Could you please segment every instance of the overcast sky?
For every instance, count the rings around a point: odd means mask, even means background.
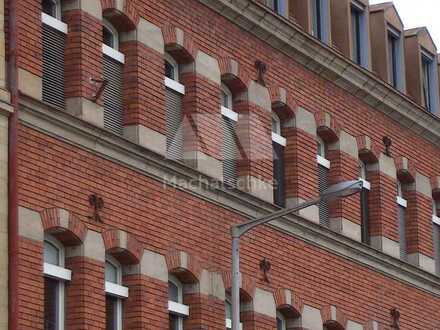
[[[439,15],[440,11],[440,0],[393,0],[394,4],[403,22],[405,29],[417,27],[426,26],[435,42],[438,49],[440,49],[440,19]],[[370,0],[370,4],[375,4],[389,1],[385,0]]]

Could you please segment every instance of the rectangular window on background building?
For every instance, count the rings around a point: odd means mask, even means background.
[[[388,59],[389,75],[390,83],[393,87],[398,88],[399,72],[399,49],[400,37],[389,30],[388,35]]]

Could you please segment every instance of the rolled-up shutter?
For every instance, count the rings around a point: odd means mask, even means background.
[[[439,275],[440,275],[440,225],[433,223],[433,239],[435,255],[436,270],[436,274]]]
[[[325,167],[321,165],[318,165],[318,183],[319,193],[321,194],[329,187],[328,178],[328,172],[329,170]],[[329,205],[327,201],[321,201],[319,205],[319,212],[320,224],[324,226],[329,226]]]
[[[42,55],[43,69],[42,85],[43,101],[55,106],[62,108],[65,108],[64,79],[64,53],[66,37],[66,34],[58,30],[53,27],[43,23],[42,28],[42,45],[43,51]]]
[[[106,55],[103,55],[103,74],[104,78],[107,82],[103,95],[104,105],[104,127],[116,134],[122,135],[123,131],[123,86],[122,82],[123,68],[123,64]]]
[[[178,160],[183,158],[183,146],[182,107],[182,96],[183,95],[172,89],[167,87],[165,94],[166,120],[167,149],[167,158],[174,159]]]
[[[284,148],[280,143],[273,142],[273,167],[274,189],[274,203],[281,207],[285,207],[285,197],[284,172],[285,174],[284,165]]]
[[[399,235],[400,253],[400,257],[402,260],[406,260],[407,258],[406,234],[406,218],[405,220],[406,213],[406,209],[402,206],[398,205],[398,227]]]
[[[224,183],[232,187],[236,185],[237,181],[237,157],[236,134],[235,130],[236,126],[236,122],[233,120],[222,115],[223,131],[223,171]]]

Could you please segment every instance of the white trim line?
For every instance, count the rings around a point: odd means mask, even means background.
[[[53,278],[59,279],[65,281],[70,281],[71,279],[71,270],[51,264],[47,263],[44,263],[43,268],[44,275],[46,275]]]
[[[176,81],[171,79],[167,77],[165,77],[164,83],[165,81],[165,86],[183,95],[185,94],[185,86]]]
[[[226,117],[236,122],[238,121],[238,113],[230,109],[223,106],[221,106],[221,114]]]
[[[102,44],[102,50],[103,54],[104,54],[119,62],[123,64],[125,63],[125,55],[117,50],[110,47],[104,44]]]
[[[41,13],[41,17],[42,23],[43,23],[65,34],[69,33],[68,32],[68,25],[61,21],[45,13]]]
[[[168,301],[168,309],[171,313],[182,316],[188,316],[189,314],[189,307],[186,305],[172,301]]]
[[[282,136],[276,133],[272,132],[272,141],[281,145],[285,147],[287,143],[287,139]]]
[[[232,329],[232,320],[230,319],[226,319],[225,322],[225,327],[228,329]],[[241,330],[242,330],[243,327],[241,322],[240,321],[239,328]]]
[[[396,196],[396,200],[397,204],[405,208],[407,208],[407,200],[399,196]]]
[[[433,215],[432,218],[433,223],[434,223],[440,226],[440,217],[439,217],[435,215]]]
[[[319,155],[317,155],[317,163],[322,166],[328,169],[330,169],[331,164],[330,161],[323,157]]]
[[[362,178],[359,178],[359,180],[361,180],[363,185],[362,187],[367,190],[371,190],[371,183],[368,181]]]
[[[106,281],[105,284],[105,291],[107,294],[121,298],[127,298],[128,296],[129,291],[127,287],[110,282]]]

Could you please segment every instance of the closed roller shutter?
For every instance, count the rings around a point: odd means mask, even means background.
[[[237,180],[237,158],[236,135],[235,128],[237,123],[233,120],[222,115],[223,129],[223,175],[225,184],[233,187],[236,186]]]
[[[319,165],[318,166],[318,183],[319,193],[321,194],[329,187],[328,178],[328,171],[329,171],[326,167]],[[329,205],[327,201],[321,201],[319,205],[319,212],[320,224],[324,226],[329,227]]]
[[[398,208],[398,227],[399,235],[400,253],[400,257],[402,260],[406,260],[407,258],[406,234],[406,222],[405,217],[406,209],[403,207],[399,205]]]
[[[42,83],[43,101],[55,106],[62,108],[65,108],[64,79],[64,51],[66,38],[66,34],[44,23],[42,27],[43,29],[42,43],[43,53],[42,59],[43,65],[43,79]]]
[[[116,134],[122,135],[123,131],[123,87],[122,83],[123,65],[119,62],[106,55],[103,55],[103,73],[104,78],[107,82],[103,95],[104,103],[104,127]]]
[[[273,142],[273,167],[274,189],[274,201],[278,206],[283,207],[285,206],[285,200],[284,171],[284,148],[280,143]]]
[[[433,237],[435,256],[436,270],[436,274],[439,275],[440,275],[440,225],[433,223]]]
[[[183,158],[183,146],[182,107],[182,94],[179,93],[167,87],[165,96],[166,118],[167,149],[167,154],[168,158],[178,160]]]
[[[368,195],[369,191],[367,189],[363,188],[360,195],[361,203],[361,224],[362,238],[362,242],[368,244],[370,243],[369,226],[369,220],[368,199]]]

